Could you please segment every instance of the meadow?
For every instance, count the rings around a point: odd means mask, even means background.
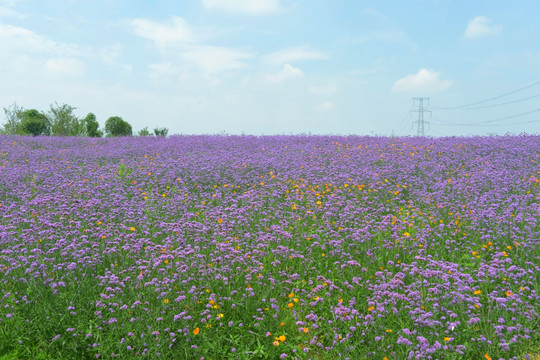
[[[294,136],[172,136],[168,138],[73,138],[0,136],[0,359],[266,359],[526,359],[539,353],[540,136],[409,138],[298,135]]]

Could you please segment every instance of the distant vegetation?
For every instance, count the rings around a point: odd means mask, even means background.
[[[75,107],[65,104],[60,105],[55,102],[46,113],[33,109],[24,109],[15,103],[7,108],[3,108],[5,117],[5,122],[0,127],[0,134],[12,135],[53,136],[104,137],[104,133],[106,137],[132,136],[133,132],[131,124],[118,116],[112,116],[107,119],[103,130],[100,129],[95,114],[90,113],[84,118],[78,118],[74,113]],[[146,127],[138,132],[138,136],[161,136],[166,137],[168,134],[168,128],[155,128],[153,135]]]

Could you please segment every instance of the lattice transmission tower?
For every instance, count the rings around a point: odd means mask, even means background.
[[[425,136],[425,125],[430,124],[429,121],[426,121],[424,114],[427,113],[429,114],[429,118],[431,119],[431,114],[432,114],[431,110],[427,110],[424,105],[429,106],[429,98],[425,97],[413,97],[413,106],[418,102],[418,107],[410,112],[418,112],[418,119],[411,124],[417,124],[417,136]]]

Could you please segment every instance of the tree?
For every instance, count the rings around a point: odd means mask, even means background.
[[[73,113],[76,108],[66,104],[60,106],[56,103],[50,105],[50,109],[48,113],[48,118],[50,122],[51,126],[51,131],[53,136],[79,136],[84,134],[84,128],[79,120]]]
[[[86,117],[86,118],[81,121],[81,123],[85,130],[87,136],[92,137],[102,137],[103,134],[101,130],[97,129],[99,128],[99,124],[96,119],[96,117],[93,113],[89,113]]]
[[[148,129],[148,127],[146,127],[142,129],[138,132],[138,136],[142,137],[146,136],[150,136],[151,135]]]
[[[154,134],[157,136],[161,136],[166,137],[168,133],[168,129],[166,128],[155,128],[154,130]]]
[[[132,126],[128,122],[124,121],[121,117],[113,116],[108,119],[105,124],[105,131],[107,136],[111,136],[115,137],[120,136],[132,136]]]
[[[15,103],[7,108],[3,108],[6,120],[6,122],[3,126],[2,132],[8,135],[20,135],[24,133],[21,127],[21,123],[23,116],[24,109]]]
[[[42,135],[48,135],[50,132],[50,124],[47,116],[35,109],[29,109],[22,112],[22,119],[20,123],[20,127],[23,133],[35,136]]]

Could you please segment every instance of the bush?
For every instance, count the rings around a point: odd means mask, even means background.
[[[138,132],[138,136],[144,137],[145,136],[150,136],[151,134],[148,129],[148,127],[146,127],[142,129]]]
[[[31,109],[23,112],[22,115],[22,120],[20,124],[20,127],[23,133],[35,136],[42,135],[48,135],[50,132],[50,124],[46,116],[35,109]]]
[[[72,113],[76,108],[66,104],[60,106],[56,103],[50,105],[50,109],[48,113],[48,118],[50,122],[52,136],[78,136],[83,135],[85,131],[84,127],[77,117]]]
[[[95,114],[91,113],[89,113],[86,117],[86,118],[81,121],[86,133],[86,136],[91,137],[102,137],[103,134],[102,131],[98,129],[99,127],[99,123],[97,122]]]
[[[106,122],[105,127],[105,131],[108,136],[116,137],[121,136],[132,136],[132,126],[128,122],[124,121],[121,117],[114,116],[109,118]]]
[[[166,128],[155,128],[154,130],[154,134],[157,136],[161,136],[166,137],[168,133],[168,129]]]

